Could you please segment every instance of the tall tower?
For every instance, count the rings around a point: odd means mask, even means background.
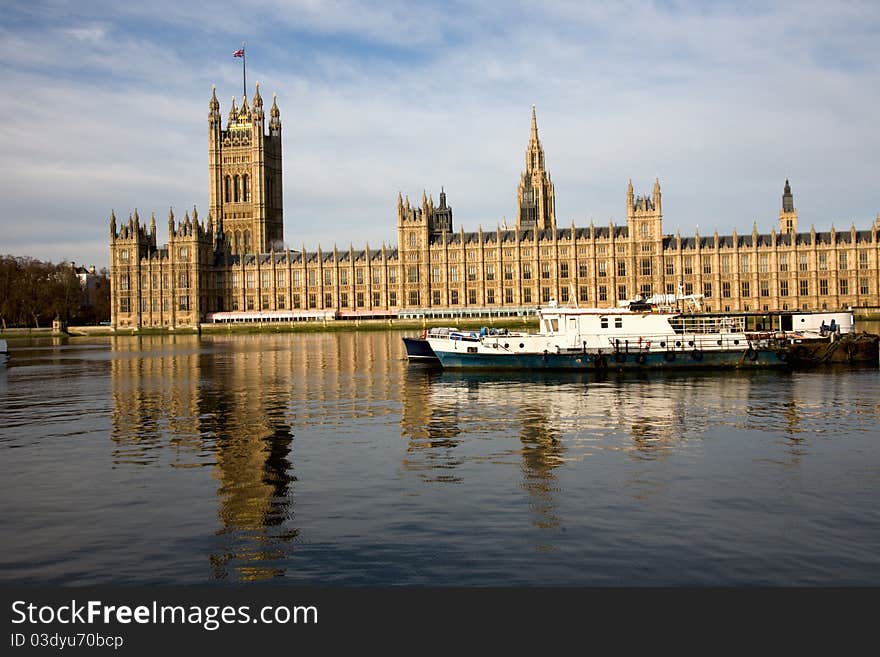
[[[544,151],[541,145],[538,135],[535,107],[532,106],[531,133],[525,157],[526,161],[526,168],[522,174],[517,193],[518,204],[517,229],[535,228],[540,230],[545,229],[555,229],[556,225],[555,214],[555,197],[554,188],[549,175],[545,169]]]
[[[251,107],[244,96],[240,107],[236,107],[233,96],[226,129],[222,128],[219,103],[214,89],[209,105],[209,191],[210,213],[222,227],[233,253],[268,252],[272,247],[279,248],[283,242],[282,159],[280,114],[274,94],[267,132],[264,132],[264,112],[258,82]]]
[[[793,204],[793,197],[788,179],[786,179],[782,199],[782,208],[779,215],[780,229],[781,233],[797,233],[797,212]]]

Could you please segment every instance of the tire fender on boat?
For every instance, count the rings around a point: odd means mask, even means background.
[[[701,350],[697,348],[694,348],[691,353],[691,358],[695,361],[701,361],[703,358],[703,354]]]
[[[758,357],[758,352],[754,349],[751,347],[749,347],[746,352],[746,357],[751,361],[756,361]]]
[[[638,364],[642,365],[646,363],[647,357],[648,356],[644,353],[639,353],[637,356],[636,361],[637,359]]]

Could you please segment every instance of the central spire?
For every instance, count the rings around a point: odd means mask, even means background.
[[[531,126],[530,147],[534,144],[540,146],[540,141],[538,136],[538,132],[536,114],[536,109],[535,105],[532,105]]]
[[[538,134],[536,108],[532,105],[530,137],[525,155],[525,170],[522,174],[517,196],[519,209],[517,222],[518,228],[555,229],[555,195],[553,185],[545,169],[545,158]]]

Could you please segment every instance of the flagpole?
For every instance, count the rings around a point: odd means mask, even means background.
[[[246,51],[245,47],[246,43],[243,40],[242,44],[243,76],[243,97],[246,96]]]

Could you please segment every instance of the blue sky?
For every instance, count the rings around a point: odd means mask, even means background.
[[[880,6],[875,2],[825,3],[554,2],[464,3],[272,1],[198,4],[158,0],[139,6],[115,2],[6,2],[0,26],[5,118],[0,128],[2,146],[0,252],[103,266],[108,262],[108,215],[156,212],[162,242],[167,211],[207,207],[207,104],[215,83],[224,117],[232,96],[241,97],[241,66],[231,51],[247,41],[249,98],[258,79],[264,99],[277,92],[284,134],[285,239],[291,248],[396,243],[396,200],[399,190],[414,200],[445,187],[457,227],[490,229],[515,217],[516,188],[528,138],[531,105],[537,105],[539,130],[556,191],[558,224],[625,222],[625,187],[631,177],[637,194],[650,193],[655,176],[662,182],[665,232],[687,234],[771,229],[776,224],[784,179],[790,178],[802,228],[866,227],[880,211],[878,176],[880,85]]]

